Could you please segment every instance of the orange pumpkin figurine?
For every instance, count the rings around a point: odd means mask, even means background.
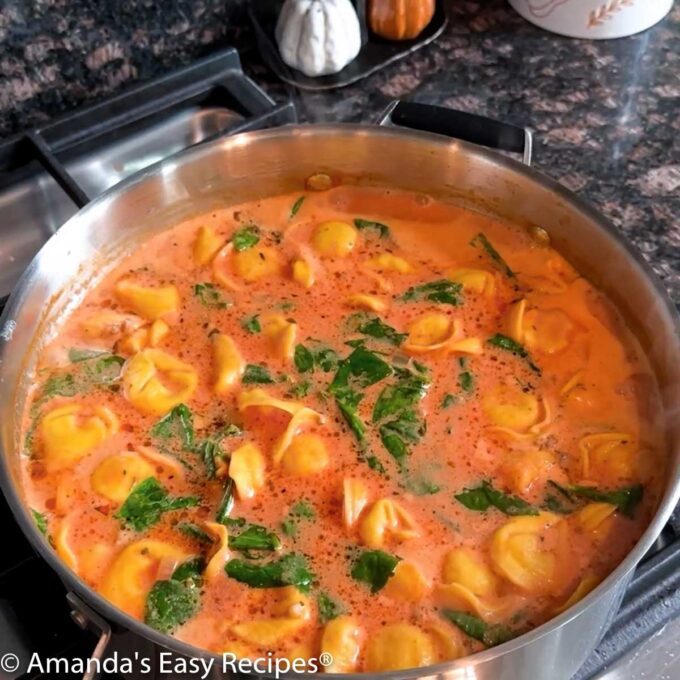
[[[435,0],[369,0],[368,7],[368,22],[372,31],[377,35],[390,40],[408,40],[417,37],[431,21],[435,10]]]

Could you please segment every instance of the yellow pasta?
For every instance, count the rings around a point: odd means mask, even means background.
[[[323,439],[317,435],[303,433],[293,437],[292,441],[283,453],[281,460],[282,467],[289,474],[302,477],[318,474],[329,464],[329,456]]]
[[[116,296],[125,306],[141,316],[149,320],[159,319],[174,314],[179,310],[180,298],[176,287],[172,285],[156,287],[140,285],[128,280],[120,280],[115,288]]]
[[[291,361],[293,357],[297,334],[297,324],[287,319],[283,316],[279,314],[270,314],[262,316],[262,333],[267,339],[271,350],[275,357],[283,361]]]
[[[405,624],[391,624],[380,629],[369,639],[366,648],[365,671],[372,672],[393,671],[430,665],[436,660],[436,653],[434,644],[430,636],[416,626]]]
[[[209,583],[219,576],[224,574],[224,567],[231,555],[228,543],[229,539],[227,527],[223,524],[215,522],[205,522],[205,528],[216,541],[216,546],[215,546],[204,571],[204,577]]]
[[[321,654],[331,655],[332,663],[324,668],[325,672],[332,673],[351,673],[356,670],[361,649],[361,630],[355,618],[348,616],[340,616],[327,623],[322,634],[320,649]]]
[[[157,319],[151,323],[136,330],[120,339],[116,344],[116,351],[129,355],[134,354],[148,347],[157,347],[169,332],[170,328],[166,322],[161,319]]]
[[[155,470],[152,465],[136,452],[123,452],[106,458],[96,467],[91,476],[91,484],[94,491],[114,503],[121,504],[125,501],[135,485],[147,478],[154,476]]]
[[[100,587],[100,592],[117,607],[134,617],[140,618],[144,611],[146,597],[157,577],[162,562],[170,573],[177,565],[189,557],[183,550],[172,544],[153,539],[143,539],[127,545],[116,557],[103,577]]]
[[[584,575],[573,592],[564,603],[553,609],[553,614],[559,614],[573,606],[581,600],[593,590],[599,584],[600,580],[594,573],[590,572]]]
[[[351,478],[345,478],[343,481],[343,520],[346,528],[352,528],[358,520],[361,514],[369,501],[369,490],[366,484],[363,480]]]
[[[283,265],[280,255],[276,249],[266,246],[258,245],[236,253],[232,257],[234,271],[240,277],[248,282],[254,282],[263,279],[281,275],[283,269]]]
[[[198,230],[193,245],[193,253],[194,261],[200,266],[204,266],[208,264],[219,251],[222,247],[225,239],[217,234],[211,227],[201,226]]]
[[[461,284],[465,292],[472,292],[489,296],[494,294],[495,290],[495,277],[490,272],[479,269],[462,269],[449,270],[447,277],[452,281]]]
[[[484,412],[491,422],[496,426],[520,433],[526,432],[529,428],[538,422],[541,414],[539,401],[534,394],[525,392],[517,385],[501,383],[484,396],[482,404]]]
[[[40,428],[43,444],[44,461],[51,470],[69,467],[88,454],[96,447],[118,431],[119,425],[117,417],[111,410],[103,406],[90,408],[78,403],[72,403],[50,410],[40,421]]]
[[[383,272],[392,272],[400,274],[407,274],[413,271],[413,267],[404,258],[387,253],[383,253],[372,258],[365,262],[364,266],[371,269]]]
[[[556,555],[543,547],[542,539],[548,529],[560,521],[559,517],[551,513],[542,512],[536,516],[525,516],[512,518],[493,534],[490,549],[491,559],[496,570],[511,582],[528,592],[541,592],[551,588],[555,573]]]
[[[632,435],[621,432],[608,432],[584,436],[579,443],[583,479],[597,481],[601,478],[608,478],[615,477],[622,481],[627,481],[635,478],[635,468],[637,460],[637,445]]]
[[[382,298],[376,295],[364,294],[353,294],[346,299],[345,302],[349,307],[356,309],[361,309],[371,311],[378,313],[384,313],[389,308],[389,304]]]
[[[234,389],[239,383],[246,364],[235,342],[230,336],[223,334],[218,334],[213,341],[213,348],[215,371],[215,378],[214,389],[216,394],[223,395],[228,393]]]
[[[314,270],[311,264],[306,260],[302,258],[296,258],[292,264],[292,279],[307,289],[313,286],[315,281]]]
[[[393,574],[382,592],[391,599],[407,602],[417,602],[423,599],[427,594],[430,588],[430,584],[416,564],[409,561],[400,561],[397,565]]]
[[[519,494],[527,494],[536,483],[549,477],[550,472],[557,464],[555,455],[550,451],[532,448],[527,450],[514,452],[508,455],[502,466],[502,470],[511,490]]]
[[[415,537],[419,535],[416,523],[410,514],[396,500],[382,499],[375,502],[365,514],[360,524],[360,534],[364,543],[371,548],[380,548],[392,541],[401,542]]]
[[[266,463],[264,457],[258,447],[252,443],[247,443],[232,451],[229,468],[229,475],[234,482],[238,495],[242,499],[252,499],[264,485],[265,479]]]
[[[198,384],[198,375],[192,366],[163,351],[156,349],[146,349],[136,354],[125,364],[122,374],[122,381],[126,398],[139,410],[149,414],[162,415],[181,403],[186,402],[191,398]]]
[[[320,256],[325,258],[344,257],[348,256],[356,245],[358,238],[357,230],[348,223],[339,221],[327,221],[318,225],[313,233],[311,243],[314,249]]]

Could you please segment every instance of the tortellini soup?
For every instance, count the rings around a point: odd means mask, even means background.
[[[334,659],[326,671],[366,673],[424,666],[469,655],[522,634],[575,604],[601,582],[631,548],[654,513],[663,476],[663,426],[653,374],[632,335],[606,298],[550,246],[548,231],[525,229],[417,194],[325,182],[310,183],[299,192],[205,214],[156,235],[109,272],[85,298],[42,351],[24,424],[23,481],[36,522],[67,566],[124,612],[188,643],[220,654],[315,659],[324,651]]]

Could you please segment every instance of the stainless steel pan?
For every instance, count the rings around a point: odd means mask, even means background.
[[[634,568],[663,528],[680,496],[680,419],[678,414],[680,375],[680,326],[676,312],[647,264],[600,214],[562,186],[515,160],[472,144],[398,126],[327,125],[287,127],[239,135],[188,150],[125,181],[93,201],[72,218],[44,246],[20,280],[0,320],[0,482],[19,525],[36,549],[61,577],[85,619],[107,632],[107,621],[134,632],[152,642],[180,654],[205,657],[211,655],[155,631],[113,607],[65,567],[35,527],[23,499],[18,468],[20,419],[40,343],[59,328],[60,320],[105,273],[111,265],[149,235],[206,210],[301,188],[307,176],[320,171],[365,184],[398,187],[477,207],[520,224],[539,225],[547,229],[556,248],[611,297],[624,314],[647,353],[660,384],[668,433],[668,469],[665,493],[650,525],[630,554],[604,582],[576,606],[529,633],[500,646],[454,662],[396,673],[381,673],[381,677],[510,680],[549,676],[552,680],[569,679],[595,647],[615,613]],[[530,156],[530,136],[520,129],[430,107],[398,105],[385,119],[446,134],[463,123],[466,138],[523,153],[527,162]]]

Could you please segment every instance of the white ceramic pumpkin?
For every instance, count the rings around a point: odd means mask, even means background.
[[[358,16],[350,0],[286,0],[279,16],[276,31],[276,36],[281,56],[285,63],[311,77],[333,74],[340,71],[357,56],[361,47],[361,32]]]

